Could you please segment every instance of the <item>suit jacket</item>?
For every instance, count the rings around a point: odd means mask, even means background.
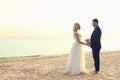
[[[98,25],[94,30],[91,36],[91,48],[96,49],[96,48],[99,49],[101,48],[101,33],[102,35],[101,30]]]

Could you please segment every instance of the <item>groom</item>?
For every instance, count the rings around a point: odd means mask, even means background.
[[[99,54],[100,56],[101,42],[101,30],[98,24],[100,22],[96,19],[93,19],[92,22],[92,24],[94,28],[94,30],[91,36],[90,43],[91,41],[90,45],[91,44],[92,51],[94,62],[95,69],[94,74],[98,74],[100,69],[100,58]]]

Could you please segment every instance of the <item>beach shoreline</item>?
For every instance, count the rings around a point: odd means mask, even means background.
[[[70,54],[68,53],[61,53],[63,54],[58,54],[54,55],[56,54],[50,55],[34,55],[22,56],[16,56],[4,57],[0,57],[0,59],[4,59],[17,58],[21,58],[34,57],[55,57],[59,56],[57,57],[61,56],[65,56]],[[116,53],[120,53],[120,50],[113,51],[115,50],[109,51],[110,50],[106,51],[102,51],[99,53],[104,54],[102,53],[109,54]],[[88,52],[84,52],[86,56],[87,55],[91,55],[93,53],[90,51]]]

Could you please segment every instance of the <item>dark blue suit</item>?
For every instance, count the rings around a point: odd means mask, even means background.
[[[101,70],[100,69],[100,57],[99,57],[101,46],[101,28],[100,30],[99,26],[96,26],[91,36],[91,45],[93,56],[95,69],[97,71]]]

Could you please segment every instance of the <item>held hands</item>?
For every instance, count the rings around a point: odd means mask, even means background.
[[[91,46],[90,39],[86,39],[85,41],[88,46]]]

